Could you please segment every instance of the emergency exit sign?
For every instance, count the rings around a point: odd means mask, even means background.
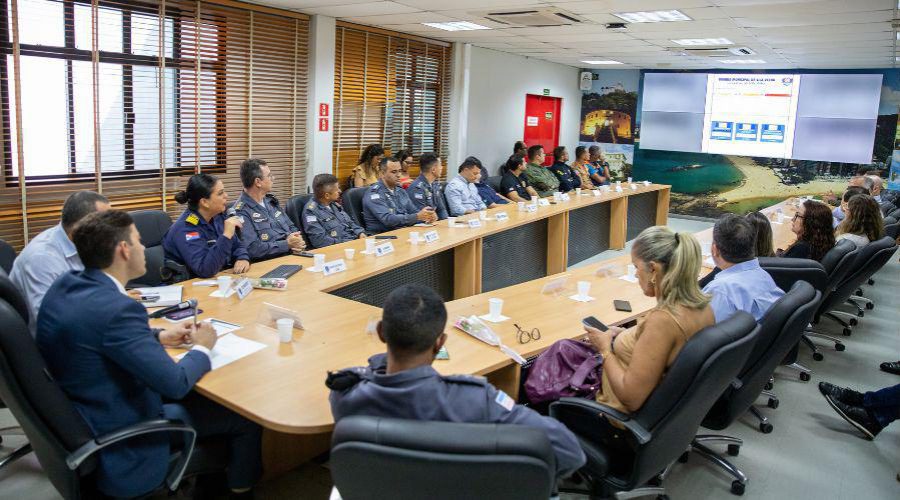
[[[543,89],[543,95],[545,96],[549,96],[550,94],[550,89],[545,89],[547,88]]]

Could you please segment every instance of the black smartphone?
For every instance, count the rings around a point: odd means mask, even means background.
[[[398,239],[396,235],[378,235],[374,237],[377,240],[394,239]]]
[[[184,309],[167,314],[163,317],[171,321],[178,321],[192,317],[194,315],[193,310],[191,307]],[[201,309],[197,309],[197,315],[199,316],[203,312]]]
[[[632,308],[629,301],[619,300],[614,300],[614,307],[617,311],[632,312]]]
[[[607,331],[608,327],[594,316],[591,316],[583,318],[582,323],[587,326],[597,329],[601,331]]]
[[[299,252],[296,255],[303,257],[313,258],[314,256],[314,254],[309,252],[303,251]]]

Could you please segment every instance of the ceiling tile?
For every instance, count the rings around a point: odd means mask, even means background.
[[[342,18],[346,18],[352,16],[357,17],[381,15],[410,13],[419,11],[420,9],[389,1],[381,1],[349,5],[337,5],[307,8],[300,9],[304,12]]]

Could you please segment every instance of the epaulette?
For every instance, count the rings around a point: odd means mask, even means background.
[[[316,205],[316,202],[313,200],[309,202],[307,206],[308,209],[314,209]]]
[[[379,189],[381,184],[376,182],[370,186],[370,190],[373,191],[375,191]]]
[[[341,391],[346,390],[354,386],[367,377],[366,373],[367,369],[364,367],[354,367],[345,369],[335,372],[329,371],[326,379],[325,384],[328,389]]]
[[[443,380],[453,383],[469,384],[470,385],[481,386],[483,387],[488,385],[488,381],[485,377],[473,375],[449,375],[445,376],[442,376]]]
[[[192,225],[197,225],[199,222],[199,217],[195,214],[191,213],[193,214],[191,214],[185,218],[185,222]]]
[[[272,199],[273,204],[277,206],[280,205],[279,201],[275,195],[271,193],[269,193],[265,196]]]
[[[241,201],[237,201],[234,205],[233,207],[235,210],[239,210],[242,208],[243,204],[243,202]]]

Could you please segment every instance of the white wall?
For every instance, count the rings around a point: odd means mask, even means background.
[[[468,113],[462,157],[471,155],[479,158],[492,175],[496,175],[498,167],[512,154],[512,147],[515,141],[522,140],[524,131],[526,93],[542,95],[544,89],[550,89],[550,96],[562,98],[562,107],[560,129],[560,145],[567,146],[571,152],[577,144],[582,93],[579,87],[579,69],[567,66],[477,47],[471,47],[468,71]],[[458,163],[449,165],[448,174],[456,170]],[[455,72],[463,68],[454,67]]]
[[[332,158],[334,116],[335,112],[333,98],[334,94],[336,26],[336,18],[314,14],[311,18],[311,28],[309,56],[309,90],[308,99],[309,103],[307,133],[307,151],[308,161],[306,187],[301,184],[304,180],[298,180],[297,193],[305,193],[307,186],[311,187],[314,176],[320,173],[332,173],[333,156]],[[326,103],[329,107],[329,129],[326,133],[318,131],[319,103]]]

